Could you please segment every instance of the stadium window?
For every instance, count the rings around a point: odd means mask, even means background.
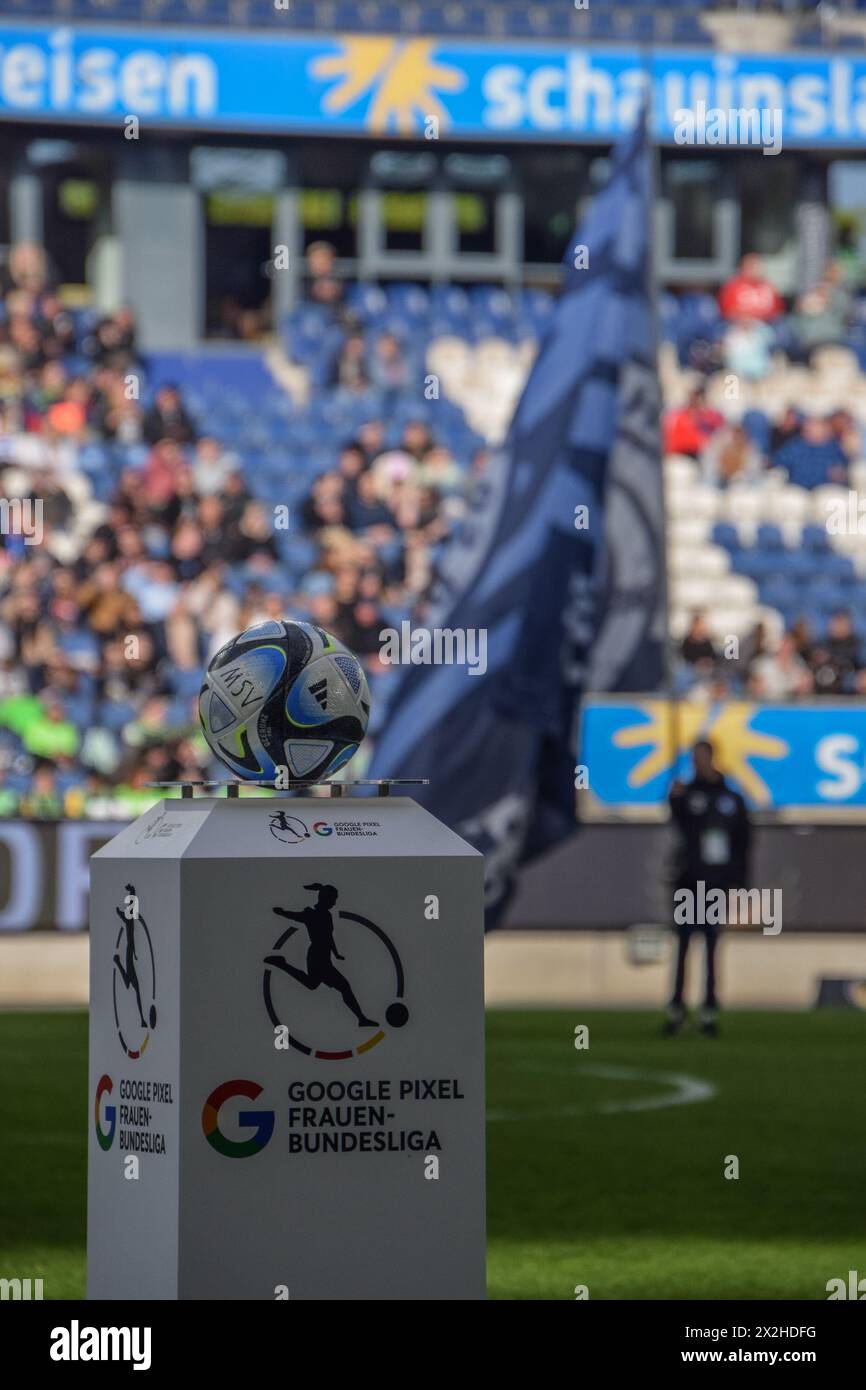
[[[802,160],[792,158],[751,156],[737,161],[736,180],[741,212],[741,238],[743,251],[753,251],[765,256],[778,255],[789,249],[793,250],[796,238],[796,208],[802,197]]]
[[[506,155],[497,153],[454,152],[445,157],[443,164],[443,172],[446,183],[453,192],[453,213],[456,254],[474,254],[495,255],[498,251],[498,202],[501,191],[511,184],[512,162]]]
[[[352,259],[357,255],[357,198],[335,187],[311,187],[301,189],[299,193],[299,214],[302,230],[304,248],[317,241],[326,240],[333,246],[339,258]]]
[[[837,160],[830,163],[828,170],[828,202],[832,211],[836,253],[846,266],[849,284],[862,289],[866,264],[866,160]]]
[[[423,191],[385,190],[380,195],[381,224],[384,235],[384,250],[389,251],[419,251],[423,248],[427,201],[427,196]]]
[[[495,219],[496,215],[496,193],[475,194],[462,192],[454,195],[454,211],[459,253],[482,253],[493,254],[496,250]]]
[[[525,262],[529,265],[558,265],[575,227],[578,200],[588,186],[589,156],[576,150],[536,150],[519,152],[515,157],[515,165],[523,202],[523,241]]]
[[[86,165],[74,168],[46,170],[43,181],[44,199],[44,243],[55,266],[61,283],[78,287],[88,282],[88,259],[100,229],[106,201],[102,184]]]
[[[270,280],[267,271],[272,255],[272,228],[275,198],[268,194],[222,189],[205,197],[205,226],[206,333],[210,336],[247,340],[257,338],[269,325]]]
[[[273,257],[273,231],[277,197],[287,178],[287,161],[282,152],[251,147],[199,145],[190,150],[190,177],[203,199],[205,230],[205,329],[207,336],[254,339],[269,327],[271,289],[270,268]]]
[[[715,211],[721,195],[723,170],[719,160],[688,160],[668,160],[662,168],[662,190],[672,210],[673,220],[673,238],[672,255],[675,260],[711,261],[716,255],[716,228]]]
[[[270,230],[273,217],[274,201],[271,196],[264,194],[241,194],[225,191],[209,195],[207,199],[206,214],[208,223],[217,226],[235,226],[262,227]]]
[[[96,215],[98,204],[98,187],[92,179],[70,178],[62,180],[58,186],[58,203],[64,214],[71,219],[89,221]]]
[[[430,151],[407,152],[384,149],[376,151],[371,157],[369,167],[369,185],[376,193],[377,239],[380,251],[422,253],[425,248],[429,202],[428,189],[436,177],[438,161]]]

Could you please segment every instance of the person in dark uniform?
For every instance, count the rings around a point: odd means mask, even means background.
[[[706,986],[700,1029],[710,1037],[717,1034],[717,1008],[715,960],[720,926],[698,919],[701,901],[714,889],[729,890],[747,886],[750,839],[750,822],[744,799],[727,782],[715,765],[712,743],[702,739],[693,748],[694,777],[687,785],[677,780],[670,789],[669,804],[678,839],[673,891],[688,890],[697,909],[688,922],[673,921],[677,944],[674,984],[664,1031],[667,1036],[678,1033],[687,1017],[683,999],[686,959],[694,932],[702,932],[705,939]]]

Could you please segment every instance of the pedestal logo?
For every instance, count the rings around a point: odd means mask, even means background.
[[[263,993],[266,1010],[274,1027],[287,1027],[290,1045],[305,1055],[331,1061],[360,1056],[379,1044],[390,1030],[402,1028],[408,1020],[403,966],[395,946],[381,926],[362,915],[336,906],[340,896],[337,886],[312,882],[303,891],[317,895],[314,903],[297,907],[274,905],[272,911],[292,923],[275,941],[271,952],[264,958]],[[357,1043],[358,1029],[364,1036]]]
[[[121,1045],[129,1059],[138,1059],[144,1054],[157,1022],[155,961],[151,935],[146,921],[140,912],[139,899],[132,884],[127,884],[123,904],[114,908],[122,924],[117,935],[113,960],[112,992],[115,1024]]]

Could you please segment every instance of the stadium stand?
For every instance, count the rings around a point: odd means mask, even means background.
[[[392,674],[379,660],[379,631],[408,616],[496,443],[502,438],[553,303],[548,293],[482,285],[346,284],[333,278],[319,247],[304,301],[281,323],[273,346],[229,344],[141,359],[129,310],[105,317],[64,307],[43,249],[27,244],[12,248],[0,279],[0,464],[4,497],[42,504],[40,545],[9,510],[0,543],[0,812],[39,815],[127,812],[151,801],[150,781],[218,775],[197,730],[196,700],[202,664],[236,630],[287,611],[332,629],[365,660],[380,719]],[[832,264],[812,291],[786,306],[751,256],[720,294],[664,294],[660,308],[671,620],[677,689],[699,699],[740,692],[783,698],[866,690],[864,667],[866,540],[849,502],[866,483],[863,310],[856,265]]]
[[[502,39],[559,39],[568,37],[617,41],[666,41],[705,44],[724,37],[726,28],[734,28],[739,41],[753,33],[765,47],[835,43],[845,47],[861,47],[866,39],[860,12],[866,9],[866,0],[840,0],[832,7],[810,0],[670,0],[653,6],[645,0],[621,0],[616,4],[595,3],[579,8],[570,0],[526,4],[523,0],[497,0],[493,3],[396,4],[389,0],[294,0],[283,6],[272,0],[4,0],[3,9],[7,16],[162,24],[258,27],[277,26],[293,31],[371,33],[403,37],[416,35],[480,37]]]
[[[751,302],[761,318],[748,318],[748,301],[731,298],[732,285],[724,287],[718,301],[709,295],[666,296],[661,310],[666,338],[661,366],[669,408],[665,421],[666,469],[672,632],[681,639],[679,687],[713,695],[744,691],[761,697],[851,693],[864,690],[862,645],[866,630],[861,581],[866,569],[866,538],[850,505],[866,480],[862,431],[865,406],[859,299],[847,284],[844,269],[835,263],[815,288],[785,311],[774,292]],[[760,328],[765,335],[760,355],[743,361],[730,348],[731,336],[754,335]],[[719,663],[722,645],[733,635],[744,640],[742,661]],[[789,670],[780,670],[793,640],[796,650]],[[713,619],[700,616],[712,599]]]

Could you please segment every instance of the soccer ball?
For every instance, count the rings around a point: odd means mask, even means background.
[[[251,627],[222,647],[210,662],[199,697],[199,715],[210,750],[237,776],[255,782],[276,781],[280,767],[287,769],[290,780],[316,781],[331,775],[354,755],[366,732],[370,708],[370,696],[365,674],[357,658],[328,632],[307,622],[267,621]]]

